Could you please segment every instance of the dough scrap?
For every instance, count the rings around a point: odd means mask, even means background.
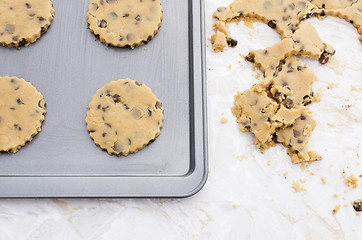
[[[285,38],[280,42],[272,46],[265,49],[253,50],[246,56],[246,60],[252,62],[263,72],[265,77],[269,79],[273,77],[277,70],[280,64],[286,57],[298,54],[312,58],[318,59],[320,63],[324,64],[328,62],[329,58],[335,54],[334,48],[330,45],[326,43],[322,42],[316,30],[311,24],[306,22],[302,22],[297,30],[293,34],[291,38]]]
[[[255,145],[263,152],[267,149],[276,145],[276,143],[281,143],[288,148],[288,153],[291,157],[293,163],[298,163],[319,160],[321,160],[320,155],[314,152],[309,152],[307,146],[309,137],[316,124],[310,113],[305,106],[314,101],[312,88],[312,84],[316,81],[316,77],[314,73],[309,71],[300,64],[296,57],[292,55],[285,59],[276,77],[262,81],[256,84],[250,89],[236,95],[232,109],[233,115],[237,118],[237,122],[240,126],[240,130],[246,132],[252,132],[255,136]],[[303,131],[303,136],[294,137],[293,130]]]
[[[89,110],[86,117],[87,129],[95,143],[110,154],[121,155],[126,155],[137,152],[159,136],[163,123],[164,118],[163,113],[163,107],[161,101],[157,99],[156,95],[152,93],[151,89],[145,85],[129,79],[119,79],[121,80],[110,82],[97,91],[89,105]]]
[[[161,26],[162,17],[163,17],[161,4],[160,0],[144,0],[140,1],[126,0],[91,0],[87,14],[89,27],[92,33],[93,33],[104,43],[111,46],[135,48],[148,42],[157,34],[158,30]]]
[[[45,118],[46,111],[45,106],[45,102],[42,95],[30,83],[16,77],[10,77],[6,76],[4,77],[0,77],[0,152],[5,152],[16,153],[26,142],[31,141],[36,134],[41,131],[41,125]]]
[[[54,10],[52,6],[52,2],[48,0],[0,0],[0,44],[3,46],[20,48],[36,41],[41,35],[45,33],[51,24],[54,16]]]
[[[256,18],[265,23],[270,27],[274,29],[284,37],[290,37],[297,27],[302,19],[316,7],[309,2],[302,0],[292,0],[288,1],[272,0],[246,1],[248,0],[236,0],[227,7],[219,7],[213,16],[221,21],[229,22],[234,19],[246,17]]]
[[[250,1],[246,0],[236,0],[226,7],[220,7],[214,12],[213,17],[226,24],[236,20],[247,18],[254,18],[265,23],[270,27],[274,29],[280,34],[282,39],[286,38],[297,37],[294,33],[301,27],[304,20],[314,16],[321,18],[330,15],[342,18],[353,24],[361,36],[360,39],[362,41],[362,0],[293,0],[289,1],[271,0]],[[318,35],[313,27],[309,24],[304,24],[304,28],[299,31],[298,37],[304,37],[301,39],[295,39],[302,42],[298,42],[296,50],[307,56],[316,58],[317,55],[322,56],[321,63],[327,53],[332,56],[335,50],[326,44],[321,46],[316,42],[321,42]],[[323,55],[317,53],[320,49],[325,50]],[[230,34],[225,34],[226,40],[230,39]],[[310,46],[311,42],[319,46]],[[222,51],[223,49],[217,48],[217,51]],[[221,30],[215,27],[215,31]]]

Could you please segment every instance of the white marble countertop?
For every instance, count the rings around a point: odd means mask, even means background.
[[[358,40],[358,34],[352,26],[343,20],[329,17],[323,21],[315,19],[309,20],[317,29],[323,40],[334,46],[337,52],[332,61],[323,67],[315,60],[305,60],[306,65],[317,74],[319,81],[312,87],[324,95],[320,103],[314,103],[311,107],[318,124],[312,135],[309,146],[323,155],[324,160],[310,164],[304,168],[299,165],[292,165],[283,147],[278,146],[269,150],[264,154],[260,153],[253,144],[253,135],[240,132],[230,111],[233,101],[233,97],[237,91],[244,91],[257,81],[255,77],[258,71],[252,71],[252,65],[244,61],[238,54],[247,54],[249,50],[267,47],[279,41],[279,36],[264,24],[256,23],[252,25],[241,23],[231,25],[231,35],[240,42],[235,49],[227,48],[224,53],[212,53],[209,40],[207,50],[207,67],[209,126],[209,178],[204,190],[189,199],[166,200],[162,199],[84,200],[0,200],[0,239],[60,239],[155,239],[159,240],[182,239],[326,239],[362,239],[362,216],[357,216],[350,202],[362,197],[362,180],[359,181],[359,188],[353,189],[344,184],[342,174],[344,170],[348,176],[353,173],[357,176],[362,175],[361,154],[362,130],[362,83],[361,79],[362,63],[362,45]],[[208,39],[212,33],[212,13],[218,6],[229,4],[231,0],[206,0],[206,32]],[[296,192],[290,187],[297,180],[307,191]],[[335,215],[331,212],[339,203],[342,207]],[[222,117],[228,118],[228,122],[224,124],[219,123]],[[334,88],[326,89],[331,82],[335,84]],[[325,177],[325,183],[320,179]]]

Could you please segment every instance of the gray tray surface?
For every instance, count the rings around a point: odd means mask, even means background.
[[[55,15],[54,21],[46,34],[28,47],[18,50],[0,47],[0,56],[7,61],[0,62],[0,76],[8,75],[20,77],[32,83],[43,95],[47,103],[47,113],[42,132],[16,154],[0,154],[0,197],[95,197],[150,196],[187,196],[197,191],[206,179],[206,137],[203,50],[202,2],[189,0],[169,1],[162,1],[164,12],[163,22],[159,32],[151,42],[134,50],[108,47],[96,40],[94,36],[87,28],[86,14],[89,1],[53,0]],[[89,102],[97,89],[109,82],[121,78],[130,78],[146,84],[162,100],[165,111],[164,127],[156,141],[138,153],[124,157],[110,156],[95,145],[86,130],[85,118]],[[175,183],[184,185],[178,187],[169,187]]]

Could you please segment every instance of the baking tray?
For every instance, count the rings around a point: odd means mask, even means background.
[[[164,12],[162,26],[153,40],[149,43],[133,50],[108,47],[96,40],[94,35],[87,28],[86,14],[90,0],[53,0],[55,15],[54,21],[46,34],[28,47],[19,50],[0,47],[0,76],[7,75],[21,77],[32,83],[43,95],[47,103],[47,115],[41,132],[16,154],[0,154],[0,198],[89,197],[186,197],[197,193],[203,186],[207,177],[207,141],[204,30],[203,1],[189,0],[163,0],[162,4]],[[91,97],[106,83],[122,78],[130,78],[146,84],[162,100],[165,111],[164,127],[157,140],[138,153],[124,157],[110,156],[94,144],[86,129],[85,119]]]

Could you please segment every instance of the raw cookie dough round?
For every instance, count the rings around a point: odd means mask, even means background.
[[[110,154],[123,155],[127,155],[130,153],[134,153],[141,149],[158,136],[163,125],[163,108],[161,102],[148,86],[129,79],[121,79],[109,83],[97,91],[89,105],[89,110],[86,117],[87,129],[95,143]]]
[[[19,48],[23,46],[27,46],[31,43],[35,42],[41,35],[45,33],[50,25],[54,15],[54,12],[51,0],[0,0],[0,45]]]
[[[102,42],[108,45],[120,47],[128,47],[133,48],[146,43],[152,39],[161,25],[162,17],[162,9],[160,0],[92,0],[87,13],[89,28],[100,40]]]
[[[31,141],[36,134],[41,131],[41,127],[46,111],[45,106],[45,102],[42,95],[30,83],[20,78],[4,76],[6,77],[0,77],[0,152],[9,152],[16,153],[26,142]]]

